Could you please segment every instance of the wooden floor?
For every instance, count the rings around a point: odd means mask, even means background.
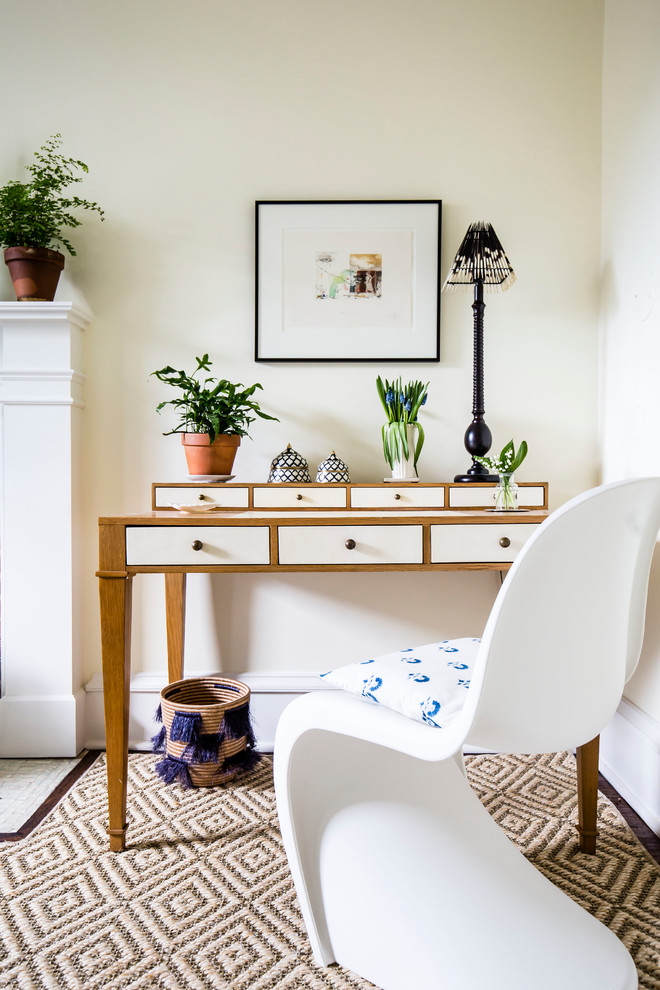
[[[603,776],[599,774],[599,789],[615,806],[627,823],[640,842],[653,858],[660,864],[660,837],[655,834],[619,794],[614,788]]]
[[[76,781],[97,759],[101,751],[88,751],[79,762],[55,788],[49,796],[21,827],[16,832],[0,832],[0,842],[9,842],[18,841],[27,837],[55,806],[68,791]]]

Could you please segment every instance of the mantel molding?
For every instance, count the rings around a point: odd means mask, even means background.
[[[18,369],[4,370],[0,369],[0,381],[19,381],[42,382],[46,381],[63,382],[69,382],[83,386],[86,380],[86,376],[72,369],[60,371],[23,369]]]
[[[67,322],[83,330],[91,324],[93,319],[91,314],[81,306],[70,301],[54,302],[34,302],[0,301],[0,322],[6,325],[12,322],[20,323],[31,322],[39,322],[46,326]]]
[[[0,406],[17,405],[29,406],[48,405],[71,405],[83,408],[84,404],[82,400],[82,392],[86,379],[85,375],[73,369],[53,370],[33,369],[0,369]]]

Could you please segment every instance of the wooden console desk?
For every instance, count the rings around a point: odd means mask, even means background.
[[[107,757],[110,850],[121,851],[125,845],[131,626],[131,591],[135,574],[161,572],[165,578],[168,672],[170,682],[183,676],[186,573],[364,571],[507,570],[527,538],[547,515],[547,484],[521,486],[521,503],[531,507],[518,513],[497,513],[487,509],[493,485],[282,485],[153,485],[151,513],[99,518],[100,559],[99,564],[102,654]],[[597,781],[597,739],[595,768],[591,743],[578,755],[581,848],[595,842],[595,804]],[[188,512],[172,511],[175,503],[190,505]]]

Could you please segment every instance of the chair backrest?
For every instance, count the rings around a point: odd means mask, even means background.
[[[580,495],[552,514],[528,541],[511,568],[492,609],[483,637],[465,713],[466,720],[473,719],[465,740],[467,744],[512,752],[550,752],[583,744],[598,735],[616,709],[625,683],[637,665],[642,645],[650,564],[660,525],[660,478],[648,478],[605,485]]]

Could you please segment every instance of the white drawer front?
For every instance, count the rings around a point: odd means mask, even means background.
[[[249,503],[249,490],[245,488],[211,488],[207,486],[181,488],[175,487],[159,487],[155,489],[155,505],[159,508],[165,508],[175,504],[215,505],[234,508],[247,508]]]
[[[526,541],[537,528],[537,524],[510,524],[504,523],[477,525],[431,525],[431,559],[433,563],[450,562],[484,562],[503,563],[512,562]]]
[[[495,483],[494,485],[456,488],[452,487],[449,490],[449,508],[466,508],[479,507],[490,508],[494,506],[495,500]],[[540,486],[518,487],[518,506],[525,508],[542,508],[544,504],[544,488]]]
[[[352,487],[351,492],[351,508],[404,508],[408,507],[419,508],[444,508],[444,488],[434,488],[400,487],[388,484],[383,487],[374,488],[370,487]]]
[[[346,508],[346,491],[345,487],[335,488],[329,488],[325,486],[319,486],[303,485],[289,488],[285,488],[274,485],[262,488],[254,488],[253,492],[254,508]]]
[[[422,563],[422,527],[414,525],[378,526],[364,526],[347,524],[334,526],[290,526],[278,528],[279,564],[342,564],[355,565],[399,563]],[[349,549],[346,545],[347,541],[354,541],[356,547]]]
[[[151,526],[147,527],[126,527],[126,552],[128,565],[219,565],[242,564],[270,564],[268,527],[237,527]],[[202,544],[201,549],[195,550],[192,545],[196,540]]]

